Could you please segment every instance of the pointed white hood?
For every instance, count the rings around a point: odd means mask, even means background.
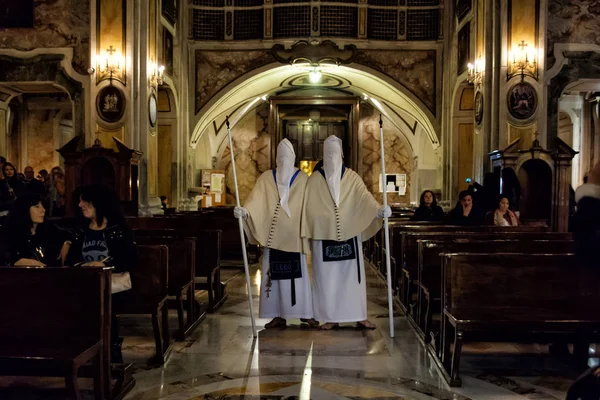
[[[332,135],[327,138],[324,143],[323,168],[330,193],[336,205],[339,206],[340,193],[341,177],[343,162],[342,160],[343,156],[342,141],[337,137]]]
[[[289,217],[291,217],[290,209],[288,205],[290,188],[290,182],[294,174],[298,169],[294,167],[296,154],[290,141],[284,138],[279,144],[277,148],[276,163],[276,182],[280,200],[280,205]]]

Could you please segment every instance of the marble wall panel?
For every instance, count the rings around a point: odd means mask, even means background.
[[[360,139],[361,145],[360,157],[362,162],[359,171],[367,187],[379,202],[383,203],[382,195],[379,191],[379,177],[381,173],[380,143],[379,114],[372,107],[365,106],[361,108],[360,130],[361,135]],[[397,194],[388,193],[388,203],[401,203],[406,204],[410,203],[411,177],[413,162],[413,155],[408,143],[401,133],[388,121],[384,117],[384,138],[386,174],[407,174],[407,187],[405,195],[401,196]]]
[[[435,83],[436,61],[436,52],[432,50],[431,51],[387,50],[365,50],[358,53],[354,61],[372,68],[387,75],[401,84],[409,90],[427,106],[434,115],[436,114],[436,87]]]
[[[271,168],[270,151],[271,142],[268,130],[268,115],[269,111],[268,104],[264,103],[239,121],[232,129],[232,137],[234,148],[237,177],[241,204],[245,201],[260,175]],[[235,190],[233,172],[231,162],[231,152],[228,144],[217,162],[217,169],[226,170],[227,204],[235,204]]]
[[[554,53],[554,43],[579,43],[600,45],[600,3],[596,0],[549,0],[547,18],[548,29],[547,34],[547,64],[546,68],[551,68],[555,62]]]
[[[27,160],[24,160],[24,164],[32,166],[36,173],[41,169],[45,169],[49,171],[54,167],[54,155],[55,151],[53,137],[59,132],[54,132],[54,119],[51,117],[57,114],[58,110],[30,110],[28,114],[27,123],[27,138],[26,142],[27,150]]]
[[[90,0],[35,0],[35,17],[34,28],[0,29],[0,49],[14,49],[25,51],[37,48],[49,48],[74,47],[74,57],[72,63],[75,70],[80,73],[87,74],[90,62]]]
[[[236,79],[249,72],[273,61],[270,55],[264,50],[248,51],[204,51],[198,50],[196,53],[196,86],[195,107],[196,113],[217,93],[224,87]]]

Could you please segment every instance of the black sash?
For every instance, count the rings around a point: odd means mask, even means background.
[[[357,251],[358,249],[357,239],[355,237],[345,241],[340,241],[326,240],[322,241],[322,252],[323,262],[331,262],[357,259],[358,277],[358,282],[361,283],[360,262]]]
[[[296,304],[295,283],[294,279],[302,277],[301,262],[301,254],[299,253],[287,252],[274,249],[269,249],[269,257],[270,279],[273,280],[280,280],[291,279],[291,295],[292,307]]]

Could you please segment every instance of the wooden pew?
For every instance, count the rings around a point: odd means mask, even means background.
[[[137,268],[131,272],[132,289],[118,294],[120,300],[115,303],[113,295],[113,306],[117,314],[151,314],[156,350],[156,354],[152,361],[161,364],[165,363],[171,351],[171,345],[168,322],[168,273],[169,258],[168,247],[164,245],[137,245]]]
[[[596,305],[600,292],[600,280],[598,271],[578,265],[574,255],[570,254],[465,253],[443,254],[443,316],[442,359],[436,359],[445,377],[451,386],[460,386],[461,382],[459,370],[463,342],[472,341],[486,341],[550,343],[562,340],[575,344],[575,356],[587,361],[587,349],[600,328],[600,311]]]
[[[166,234],[160,231],[152,231],[143,236],[140,231],[134,231],[136,244],[157,245],[166,245],[169,250],[168,285],[168,293],[170,297],[174,299],[173,305],[169,304],[169,308],[173,307],[177,310],[178,318],[178,330],[176,336],[176,340],[185,340],[198,325],[206,314],[199,304],[195,301],[194,294],[194,280],[196,265],[196,243],[197,239],[194,237],[182,237]],[[184,310],[187,310],[187,322],[184,316]]]
[[[166,219],[154,218],[140,218],[134,228],[134,235],[151,237],[162,236],[171,236],[180,238],[187,237],[192,237],[196,238],[196,258],[195,276],[194,280],[195,284],[195,289],[202,290],[207,290],[209,301],[208,311],[213,312],[219,308],[227,299],[227,295],[220,280],[220,271],[221,255],[220,251],[221,235],[221,231],[217,230],[208,230],[204,229],[200,226],[186,225],[181,228],[179,222],[170,222]]]
[[[573,240],[539,240],[535,238],[531,240],[515,239],[508,240],[504,239],[496,239],[488,240],[485,236],[474,235],[470,237],[453,237],[439,240],[445,238],[439,236],[434,240],[418,240],[418,274],[419,290],[415,318],[417,332],[425,343],[429,343],[433,336],[439,338],[440,327],[432,325],[432,316],[441,312],[441,280],[442,274],[440,253],[470,252],[489,253],[509,252],[554,253],[574,253],[575,245]],[[434,349],[439,350],[439,343],[434,342]]]
[[[489,237],[489,239],[495,238],[502,239],[521,238],[529,240],[533,238],[548,239],[553,238],[560,239],[571,238],[570,234],[545,232],[545,227],[499,227],[486,225],[482,226],[458,227],[446,225],[447,226],[410,226],[407,232],[405,227],[395,227],[393,236],[394,242],[393,249],[400,271],[395,272],[396,286],[400,288],[400,302],[408,309],[410,305],[410,301],[414,293],[416,293],[417,278],[418,249],[417,240],[427,238],[431,235],[443,235],[454,236],[462,234],[497,235],[498,237]]]
[[[111,268],[28,268],[0,267],[0,302],[4,304],[0,326],[0,336],[2,340],[0,347],[0,374],[22,376],[64,376],[69,399],[80,399],[78,377],[79,367],[92,360],[95,399],[110,399],[110,288]]]

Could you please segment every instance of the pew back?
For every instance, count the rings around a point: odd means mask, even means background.
[[[110,268],[30,268],[0,267],[0,302],[4,304],[0,326],[0,335],[5,345],[12,347],[15,352],[23,349],[34,355],[38,349],[56,349],[77,343],[84,344],[92,344],[105,339],[103,330],[106,314],[110,314],[110,306],[107,298],[110,294]]]
[[[578,265],[574,255],[570,254],[478,253],[444,253],[443,258],[444,278],[444,309],[456,319],[466,321],[492,321],[497,324],[506,321],[517,322],[588,321],[600,321],[600,310],[596,306],[596,302],[600,295],[600,276],[597,271]]]

